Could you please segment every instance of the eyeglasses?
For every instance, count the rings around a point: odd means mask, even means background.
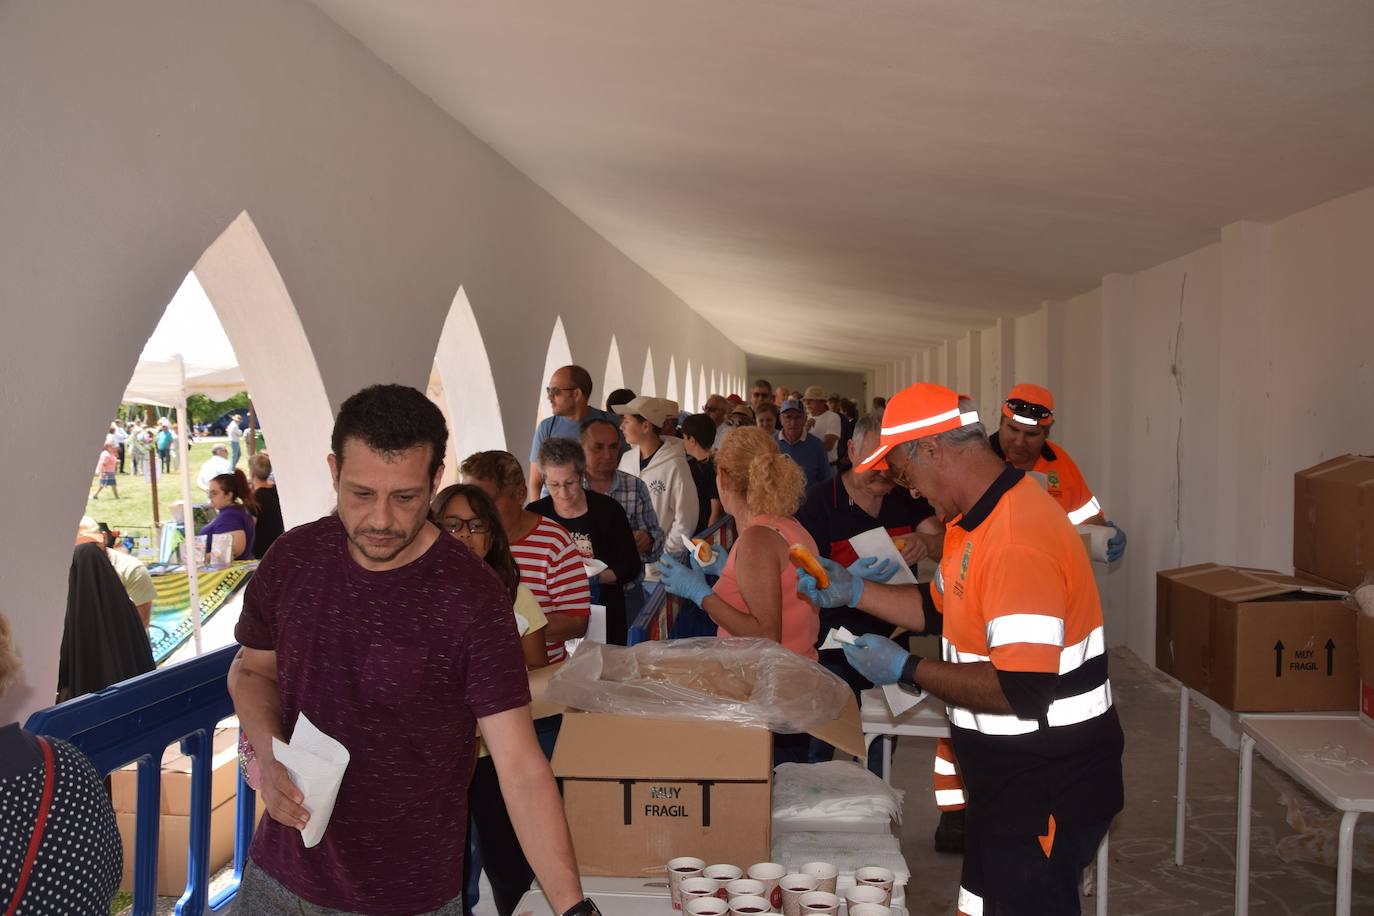
[[[1041,405],[1032,403],[1019,399],[1010,399],[1005,402],[1007,407],[1016,415],[1038,421],[1054,416],[1053,411]]]
[[[459,536],[465,531],[472,535],[484,535],[490,533],[491,527],[487,521],[479,518],[464,519],[456,517],[451,517],[441,520],[441,527],[450,534],[454,536]]]
[[[552,397],[556,397],[559,392],[577,390],[576,386],[570,387],[562,387],[548,386],[545,390],[547,396]]]

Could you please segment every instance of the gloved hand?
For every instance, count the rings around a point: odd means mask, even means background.
[[[817,559],[825,569],[829,578],[828,588],[820,589],[814,576],[800,569],[797,572],[797,592],[807,598],[821,608],[856,607],[864,585],[864,579],[853,575],[843,566],[827,558],[819,557]]]
[[[863,634],[853,643],[844,647],[845,658],[853,668],[876,685],[894,684],[899,681],[904,667],[910,654],[890,639],[876,634]]]
[[[1106,521],[1106,525],[1114,529],[1115,533],[1107,542],[1107,559],[1109,563],[1119,560],[1124,554],[1127,544],[1127,537],[1125,531],[1110,521]]]
[[[718,577],[722,575],[726,563],[727,553],[720,545],[710,545],[712,550],[713,558],[710,563],[702,565],[697,555],[696,545],[693,544],[689,554],[692,567],[701,571],[704,575]]]
[[[703,573],[687,564],[674,561],[671,556],[665,553],[658,562],[660,573],[660,582],[667,591],[672,594],[700,605],[712,593],[712,589],[706,582]]]
[[[861,557],[847,567],[847,571],[853,575],[869,581],[885,583],[895,575],[899,568],[897,563],[887,558]]]

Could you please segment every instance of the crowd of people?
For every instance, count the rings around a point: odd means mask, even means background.
[[[533,433],[528,473],[509,451],[482,451],[461,459],[458,484],[437,491],[449,434],[442,415],[419,391],[376,385],[346,400],[336,420],[329,462],[339,502],[330,516],[264,540],[264,507],[276,503],[267,455],[252,456],[250,481],[226,453],[202,482],[217,514],[204,533],[230,535],[235,556],[260,558],[235,632],[241,647],[228,682],[268,816],[256,836],[237,907],[246,914],[292,912],[304,904],[351,912],[461,913],[472,910],[477,862],[485,866],[500,913],[508,914],[536,875],[556,913],[589,914],[549,765],[561,718],[529,719],[527,671],[564,660],[568,642],[586,637],[593,603],[605,609],[606,642],[624,645],[651,581],[703,615],[713,633],[768,639],[837,673],[856,693],[874,684],[909,683],[949,703],[952,737],[938,750],[933,773],[942,816],[936,847],[965,853],[961,910],[1037,894],[1056,912],[1076,912],[1076,880],[1120,804],[1120,730],[1110,698],[1097,593],[1075,523],[1110,523],[1068,453],[1047,441],[1054,419],[1054,397],[1040,386],[1017,385],[1004,401],[997,431],[989,435],[969,401],[938,385],[916,384],[861,416],[855,403],[811,385],[795,393],[758,379],[745,399],[712,393],[698,414],[683,413],[674,401],[621,389],[595,407],[590,373],[565,365],[547,381],[551,414]],[[303,848],[295,832],[311,815],[271,747],[303,716],[350,749],[352,760],[320,855]],[[881,528],[911,571],[927,561],[935,575],[922,585],[888,585],[900,565],[857,553],[852,538]],[[776,761],[827,760],[834,749],[806,736],[778,735]],[[894,628],[942,636],[943,656],[924,660],[890,637]],[[692,540],[722,522],[734,524],[733,545],[699,550]],[[859,637],[853,646],[820,652],[825,634],[842,625]],[[795,566],[795,547],[820,559],[829,584]],[[454,842],[471,819],[476,829],[470,851]],[[1126,535],[1114,525],[1110,559],[1120,559]]]

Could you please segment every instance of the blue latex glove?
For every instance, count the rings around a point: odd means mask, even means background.
[[[658,562],[661,584],[669,593],[690,601],[700,606],[707,596],[712,593],[712,589],[706,582],[703,573],[687,564],[675,561],[666,552]]]
[[[722,576],[728,553],[719,545],[710,545],[714,556],[710,563],[704,565],[698,560],[696,545],[693,544],[689,554],[692,567],[701,571],[704,575],[718,577]]]
[[[897,563],[888,558],[860,557],[846,569],[853,575],[869,581],[885,583],[895,575],[899,568]]]
[[[821,608],[857,607],[863,590],[866,577],[855,572],[855,567],[865,564],[862,569],[872,574],[873,558],[862,558],[847,568],[828,558],[818,557],[819,562],[826,569],[830,583],[824,590],[819,588],[815,577],[799,569],[797,573],[798,582],[797,591]],[[888,573],[889,578],[895,569]]]
[[[1107,542],[1107,559],[1109,563],[1119,560],[1124,554],[1127,544],[1127,536],[1123,529],[1108,520],[1106,525],[1114,529],[1115,533]]]
[[[874,634],[863,634],[853,644],[844,646],[845,658],[853,668],[876,685],[894,684],[899,681],[904,667],[910,654],[890,639]]]

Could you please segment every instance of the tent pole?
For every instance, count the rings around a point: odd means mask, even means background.
[[[182,482],[183,508],[183,521],[185,528],[184,540],[191,616],[196,655],[202,654],[201,611],[198,590],[198,573],[196,555],[197,539],[195,530],[191,497],[191,484],[188,440],[190,425],[188,413],[184,357],[178,356],[181,380],[177,406],[177,414],[180,427],[177,439],[177,444]]]

